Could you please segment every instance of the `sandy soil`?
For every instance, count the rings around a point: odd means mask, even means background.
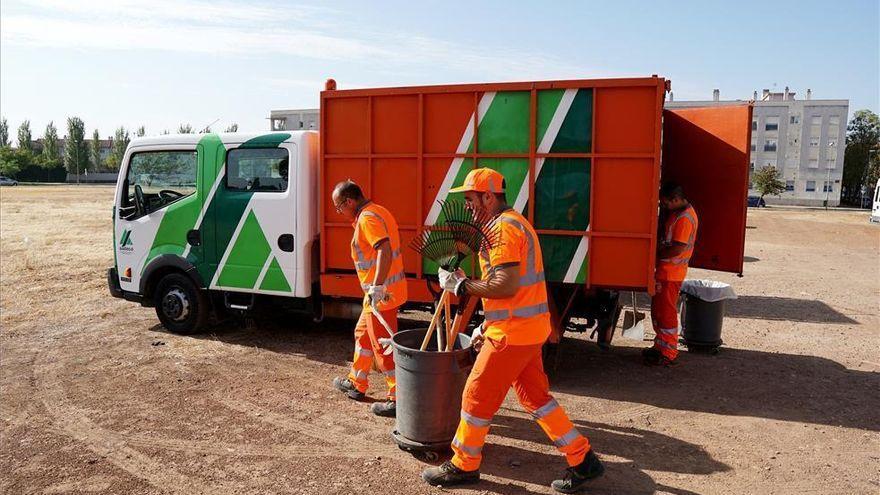
[[[16,187],[0,191],[0,326],[0,493],[436,493],[417,479],[424,465],[395,447],[388,435],[394,422],[369,415],[366,405],[347,400],[331,389],[330,378],[345,372],[352,349],[350,324],[317,325],[286,315],[263,315],[247,326],[227,324],[202,337],[168,335],[159,325],[152,310],[109,297],[104,271],[112,262],[110,219],[112,189],[104,187]],[[591,493],[841,493],[879,493],[880,481],[880,322],[878,315],[880,228],[868,224],[864,213],[769,208],[750,211],[745,278],[694,270],[692,276],[729,281],[742,297],[728,306],[723,351],[717,357],[683,352],[680,365],[672,369],[646,369],[637,358],[646,343],[616,339],[613,349],[603,353],[581,333],[566,337],[552,378],[554,394],[589,438],[607,466],[606,476],[593,484]],[[461,493],[549,493],[548,483],[564,469],[564,462],[511,396],[495,419],[486,449],[482,483]],[[372,395],[381,394],[378,379]]]

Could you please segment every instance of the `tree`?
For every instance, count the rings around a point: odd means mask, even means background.
[[[32,152],[26,149],[14,149],[10,147],[0,147],[0,175],[14,177],[22,170],[35,165],[35,158]]]
[[[46,127],[43,138],[43,146],[41,163],[43,167],[49,169],[57,167],[60,161],[58,145],[58,139],[57,130],[52,121],[50,121]]]
[[[759,192],[762,199],[766,195],[778,195],[785,191],[785,184],[780,178],[779,170],[772,166],[765,166],[754,173],[753,182],[756,190]]]
[[[180,124],[178,129],[178,133],[181,134],[190,134],[194,133],[192,125],[188,124]]]
[[[71,117],[67,119],[68,134],[65,149],[64,163],[69,173],[74,173],[78,175],[88,169],[89,165],[89,153],[88,146],[84,137],[84,123],[79,117]]]
[[[145,128],[142,124],[136,131],[135,133],[136,137],[141,137],[145,136]]]
[[[29,120],[25,120],[18,128],[18,148],[27,152],[32,153],[33,149],[32,144],[32,137]]]
[[[122,126],[116,129],[112,144],[112,149],[107,161],[108,167],[112,170],[118,170],[119,167],[123,159],[130,140],[129,132]]]
[[[8,147],[10,146],[8,125],[7,121],[5,117],[0,118],[0,147]]]
[[[91,159],[94,166],[94,171],[99,171],[102,167],[103,161],[101,155],[101,142],[99,132],[96,128],[93,133],[91,144]]]
[[[170,133],[171,132],[167,129],[165,129],[159,134],[164,135],[169,135]]]
[[[209,133],[211,132],[211,128],[210,125],[198,131],[199,134],[204,134]]]
[[[233,133],[238,131],[238,127],[239,127],[237,123],[231,123],[225,130],[225,132]]]
[[[880,117],[869,110],[857,110],[847,128],[846,146],[843,173],[843,186],[847,192],[847,201],[859,203],[862,187],[872,190],[876,182],[870,182],[867,177],[872,174],[870,165],[872,152],[875,156],[877,152],[871,150],[880,150]]]

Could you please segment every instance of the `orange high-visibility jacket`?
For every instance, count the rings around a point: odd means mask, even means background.
[[[693,253],[698,226],[698,217],[692,206],[689,205],[675,214],[669,215],[665,222],[663,240],[666,244],[676,241],[687,245],[686,249],[678,255],[667,259],[658,259],[656,274],[656,279],[660,281],[683,281],[686,275],[689,261]]]
[[[550,320],[542,254],[536,233],[525,217],[512,209],[506,209],[494,219],[492,227],[499,230],[499,240],[491,250],[482,249],[479,256],[483,280],[488,279],[492,270],[518,263],[520,277],[518,290],[514,296],[506,299],[482,299],[485,321],[484,335],[495,340],[507,339],[509,345],[526,345],[543,343],[550,334]]]
[[[376,305],[382,311],[398,307],[407,301],[407,288],[400,245],[400,240],[397,222],[386,208],[368,201],[359,211],[356,221],[353,223],[354,233],[351,244],[351,254],[360,283],[365,293],[373,282],[376,274],[378,252],[375,248],[383,241],[388,239],[392,250],[392,258],[391,267],[384,284],[386,288],[387,298]]]

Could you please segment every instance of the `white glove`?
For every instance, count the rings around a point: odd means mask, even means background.
[[[445,290],[455,295],[461,296],[464,286],[464,282],[468,279],[460,268],[453,273],[440,267],[438,271],[438,275],[440,286]]]
[[[484,323],[482,323],[476,327],[473,331],[471,335],[472,339],[474,339],[482,336],[483,331]]]
[[[377,304],[385,300],[388,296],[385,285],[384,284],[380,285],[370,285],[367,294],[372,304]]]

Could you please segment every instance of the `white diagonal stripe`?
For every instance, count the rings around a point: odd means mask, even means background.
[[[206,211],[211,203],[219,185],[225,176],[225,163],[221,168],[220,172],[214,182],[196,220],[193,230],[198,230],[204,218]],[[188,242],[182,255],[183,259],[187,257],[191,249],[191,246]]]
[[[587,236],[583,236],[580,240],[579,244],[564,278],[563,282],[568,283],[574,283],[580,271],[581,266],[585,258],[588,251],[588,245],[589,241]],[[589,224],[586,230],[589,231]]]
[[[437,193],[426,218],[425,225],[434,225],[439,217],[441,207],[438,201],[445,199],[463,163],[464,158],[454,158]],[[473,138],[474,130],[474,117],[473,114],[469,120],[456,151],[457,155],[467,153],[467,150]],[[495,92],[485,92],[478,105],[478,122],[481,121],[487,112],[496,94]]]
[[[253,287],[254,290],[258,290],[261,284],[274,257],[270,249],[270,252],[263,266],[255,283]]]
[[[537,149],[537,153],[548,153],[554,142],[577,93],[577,89],[566,89],[557,107],[545,133]],[[514,204],[514,209],[519,212],[523,213],[528,197],[529,190],[528,185],[529,179],[527,171],[526,177],[521,187]],[[537,158],[535,166],[535,175],[537,179],[544,164],[544,158]]]
[[[238,223],[234,232],[220,261],[210,284],[210,288],[217,288],[217,282],[222,271],[246,220],[252,209],[253,195],[249,201],[247,206]]]

